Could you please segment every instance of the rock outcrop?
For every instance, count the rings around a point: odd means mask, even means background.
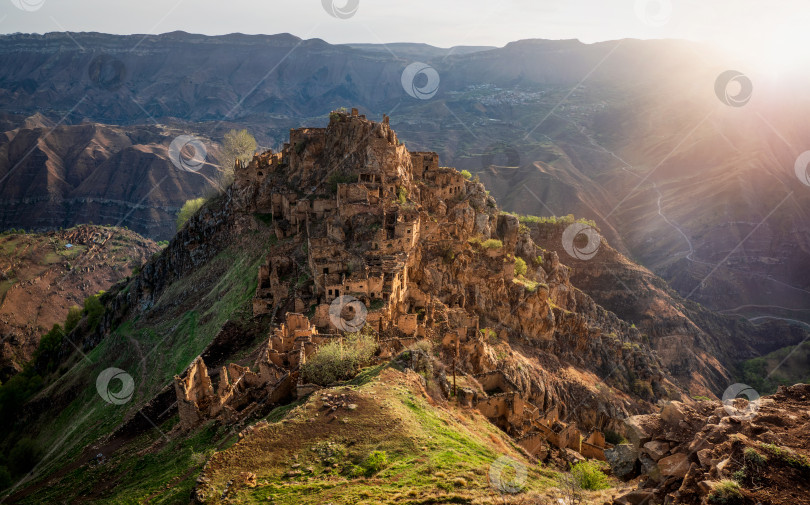
[[[627,479],[641,475],[639,490],[615,500],[618,505],[636,504],[636,498],[642,495],[666,504],[743,503],[810,504],[810,428],[810,385],[802,384],[789,387],[780,387],[777,393],[751,402],[741,399],[721,403],[708,401],[695,402],[691,405],[675,402],[667,403],[658,413],[631,417],[626,420],[626,432],[631,442],[607,450],[606,455],[615,476]]]

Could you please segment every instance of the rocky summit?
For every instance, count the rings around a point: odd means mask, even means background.
[[[20,415],[5,422],[4,448],[26,433],[33,446],[51,447],[48,459],[30,465],[9,494],[11,502],[30,503],[67,499],[73,502],[230,503],[808,503],[805,486],[788,495],[776,492],[785,481],[808,478],[808,392],[804,385],[781,389],[774,396],[744,404],[718,401],[728,380],[732,352],[715,361],[707,328],[735,328],[724,316],[704,314],[661,287],[653,306],[683,328],[679,348],[696,356],[684,362],[667,349],[656,313],[644,300],[618,302],[602,288],[593,291],[616,311],[607,310],[573,282],[572,269],[559,258],[559,230],[592,223],[564,219],[528,226],[501,209],[482,184],[467,172],[442,166],[436,152],[410,152],[391,127],[388,116],[376,123],[354,109],[333,111],[327,127],[293,129],[281,151],[268,150],[234,167],[234,183],[193,215],[169,244],[134,274],[99,297],[103,310],[92,324],[79,324],[49,355],[64,366],[40,369],[43,378],[15,403]],[[638,271],[635,281],[646,286],[665,285],[648,271]],[[756,348],[762,335],[741,326],[746,346]],[[641,329],[616,313],[645,312]],[[610,260],[630,263],[598,238]],[[109,388],[113,377],[122,387]]]

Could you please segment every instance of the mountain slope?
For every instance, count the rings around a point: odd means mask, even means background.
[[[162,239],[170,238],[175,230],[174,220],[184,201],[219,190],[221,169],[216,165],[216,145],[209,141],[207,162],[199,171],[181,170],[182,166],[172,163],[168,150],[170,143],[182,132],[166,127],[117,127],[98,124],[86,124],[56,127],[27,120],[24,124],[0,136],[0,228],[23,227],[30,230],[40,231],[86,223],[110,224],[129,227],[146,236]]]
[[[55,352],[63,363],[12,417],[3,404],[4,449],[16,448],[25,435],[47,450],[22,472],[11,492],[11,501],[35,503],[56,489],[71,501],[183,500],[194,486],[195,501],[218,502],[232,493],[247,500],[266,499],[265,491],[287,496],[307,490],[277,481],[284,462],[266,448],[282,441],[300,453],[295,427],[327,403],[334,413],[345,403],[348,430],[355,411],[360,428],[369,422],[404,423],[402,435],[356,441],[353,463],[378,441],[391,455],[391,468],[381,475],[404,477],[403,489],[429,501],[434,480],[410,482],[400,472],[412,446],[435,433],[466,444],[443,453],[429,441],[424,468],[462,467],[471,488],[440,495],[458,501],[488,494],[480,472],[497,455],[525,451],[525,461],[543,461],[553,476],[587,455],[601,460],[613,445],[602,434],[626,431],[622,420],[632,414],[656,411],[655,402],[690,398],[673,374],[637,328],[600,306],[570,281],[570,269],[512,216],[501,212],[482,184],[451,168],[440,167],[436,153],[409,152],[385,119],[380,123],[340,111],[332,113],[328,127],[292,130],[289,144],[280,153],[265,152],[237,170],[234,185],[199,211],[158,256],[149,260],[137,276],[116,286],[101,298],[106,310],[96,326],[83,325]],[[334,392],[351,396],[346,401],[329,399],[319,385],[308,382],[305,364],[331,345],[341,346],[361,309],[368,311],[360,325],[378,350],[371,360],[382,367],[362,373],[353,393],[344,382]],[[280,407],[310,398],[280,426],[250,428],[238,444],[209,458],[211,449],[225,449],[235,433],[269,416],[278,419]],[[480,417],[474,410],[510,437],[470,434],[464,420],[479,426]],[[125,378],[123,391],[98,382],[110,367]],[[338,465],[336,480],[358,478],[353,467]],[[544,491],[543,471],[532,469],[530,487]],[[374,493],[353,482],[350,492],[372,500]],[[717,380],[705,370],[694,370],[700,385]],[[468,466],[454,464],[470,449],[477,453]],[[394,411],[377,413],[375,394]],[[259,478],[272,480],[272,489],[251,487]],[[254,471],[242,458],[246,453],[261,463]],[[341,301],[347,294],[355,298],[352,312]],[[311,490],[329,496],[328,484]],[[380,381],[364,382],[378,372]]]
[[[159,251],[158,245],[128,230],[91,226],[80,227],[41,235],[19,233],[3,234],[0,238],[0,333],[2,339],[2,351],[0,355],[0,378],[4,383],[22,368],[23,364],[30,361],[42,335],[51,329],[54,324],[63,324],[70,307],[83,304],[84,300],[128,277],[153,254]]]

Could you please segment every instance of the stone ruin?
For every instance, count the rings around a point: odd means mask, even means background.
[[[301,267],[294,258],[270,254],[260,267],[253,305],[254,316],[271,316],[271,327],[279,309],[286,307],[295,291],[294,308],[270,333],[266,347],[252,369],[232,364],[219,370],[216,390],[201,357],[194,361],[183,378],[174,378],[182,427],[188,429],[210,418],[243,419],[261,404],[267,406],[309,394],[319,387],[301,382],[300,368],[318,347],[340,333],[329,316],[330,303],[344,295],[351,295],[370,308],[365,323],[378,336],[380,361],[390,359],[425,337],[439,344],[442,354],[481,386],[479,391],[465,390],[458,393],[462,403],[475,408],[513,437],[532,455],[544,458],[551,446],[604,460],[605,440],[597,430],[584,437],[575,425],[560,421],[556,408],[546,413],[532,403],[504,372],[496,369],[498,360],[480,332],[479,317],[466,310],[466,295],[451,295],[440,301],[411,280],[424,252],[420,246],[428,237],[435,243],[456,241],[474,232],[489,239],[491,217],[461,201],[477,183],[470,183],[454,168],[440,167],[436,152],[408,152],[390,127],[387,116],[382,123],[373,123],[353,109],[350,114],[333,112],[328,128],[295,128],[280,153],[269,151],[235,167],[234,199],[246,213],[269,216],[276,238],[295,240],[306,246],[306,264],[313,282],[304,289],[293,289],[296,269]],[[485,252],[501,270],[503,279],[512,281],[515,266],[507,261],[502,250]],[[502,234],[511,247],[518,238],[513,237]],[[454,217],[439,223],[433,215]],[[456,206],[451,216],[447,209]]]

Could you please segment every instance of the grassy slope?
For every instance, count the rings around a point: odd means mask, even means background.
[[[390,366],[383,365],[366,371],[367,377],[346,386],[323,390],[289,411],[282,421],[256,430],[231,447],[214,455],[209,461],[203,474],[207,481],[205,491],[206,503],[343,504],[415,503],[503,503],[503,497],[489,484],[490,465],[501,456],[509,456],[527,467],[526,490],[513,498],[526,499],[531,494],[549,494],[557,482],[558,472],[530,463],[509,438],[474,410],[458,408],[454,403],[440,405],[426,395],[416,374],[402,372]],[[353,476],[353,472],[374,451],[385,451],[388,462],[380,472],[369,476]],[[346,395],[346,402],[357,406],[353,409],[340,408],[332,414],[321,399],[324,394]],[[256,473],[256,487],[245,484],[241,474]],[[289,471],[301,471],[301,475],[288,476]]]
[[[770,394],[774,393],[779,385],[792,385],[798,383],[810,383],[810,343],[806,341],[796,346],[790,346],[779,349],[764,356],[745,361],[740,366],[740,373],[742,381],[756,389],[760,395]]]
[[[268,227],[256,232],[250,232],[193,274],[179,280],[164,291],[151,309],[120,326],[87,355],[86,359],[79,358],[68,372],[40,393],[45,399],[68,395],[76,398],[55,417],[41,418],[35,426],[25,426],[25,433],[38,433],[36,441],[45,451],[45,457],[35,469],[28,485],[73,461],[86,447],[113,430],[181,372],[210,343],[227,320],[245,320],[251,315],[250,304],[256,285],[258,268],[274,239]],[[39,503],[46,497],[51,499],[86,494],[90,487],[100,491],[113,481],[132,493],[130,498],[125,490],[118,503],[135,503],[191,467],[187,458],[192,456],[210,441],[201,433],[188,440],[177,440],[155,452],[133,467],[134,449],[147,447],[171,428],[172,420],[128,444],[121,453],[115,453],[98,473],[86,468],[67,474],[60,483],[49,482],[49,489],[41,489],[28,499],[32,503]],[[107,367],[122,368],[135,378],[135,392],[131,402],[120,406],[105,403],[96,391],[95,379]],[[110,390],[121,386],[114,380]]]

